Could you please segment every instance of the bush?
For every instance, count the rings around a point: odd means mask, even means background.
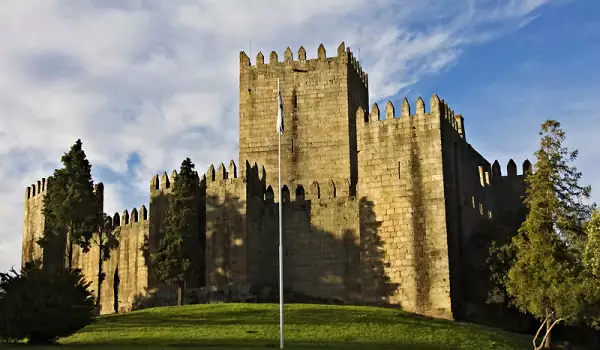
[[[34,264],[28,263],[22,270],[20,275],[13,269],[8,273],[0,273],[0,339],[9,342],[14,342],[28,339],[30,344],[41,344],[54,343],[60,338],[71,335],[94,321],[95,313],[93,295],[88,289],[89,283],[85,282],[80,270],[68,270],[63,268],[47,269],[42,269],[39,263]]]

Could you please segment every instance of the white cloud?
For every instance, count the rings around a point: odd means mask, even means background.
[[[139,205],[130,199],[146,196],[151,176],[165,169],[175,169],[184,157],[190,156],[201,173],[211,164],[237,159],[238,51],[252,48],[252,52],[278,50],[280,57],[288,44],[294,53],[301,44],[313,58],[321,41],[331,53],[342,40],[356,52],[360,48],[362,64],[369,73],[372,99],[393,96],[402,88],[450,65],[458,59],[465,45],[491,39],[526,18],[546,1],[510,1],[491,12],[487,8],[492,1],[463,1],[305,0],[301,2],[279,1],[217,0],[166,2],[158,1],[64,1],[4,0],[0,14],[0,140],[0,220],[0,271],[19,261],[24,186],[52,173],[60,157],[78,137],[82,139],[91,164],[107,168],[125,177],[128,173],[127,161],[132,151],[140,155],[141,165],[132,172],[128,187],[109,178],[95,179],[106,183],[106,210],[112,212]]]

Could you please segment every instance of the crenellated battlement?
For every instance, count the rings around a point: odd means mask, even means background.
[[[43,178],[41,179],[27,187],[26,186],[25,196],[25,200],[31,199],[41,195],[43,195],[47,192],[48,182],[50,181],[51,177],[47,178],[49,179]]]
[[[238,179],[238,171],[237,166],[234,160],[230,160],[229,165],[226,167],[224,163],[220,163],[220,164],[216,170],[213,164],[210,165],[205,174],[202,175],[201,179],[209,183],[221,181],[231,179]]]
[[[357,120],[361,120],[365,123],[376,121],[384,123],[397,123],[399,127],[411,125],[416,121],[421,121],[425,118],[436,117],[446,121],[463,138],[465,138],[464,119],[460,114],[455,114],[444,100],[440,100],[437,94],[433,94],[429,103],[429,112],[426,112],[425,103],[422,97],[418,97],[414,114],[411,114],[411,106],[406,96],[402,102],[399,115],[396,114],[395,107],[392,102],[388,100],[385,107],[385,119],[382,119],[382,113],[377,103],[373,104],[370,112],[368,113],[359,106],[356,116]]]
[[[121,215],[117,211],[113,216],[111,222],[113,228],[121,226],[132,226],[149,220],[148,211],[145,205],[143,205],[138,209],[134,207],[129,212],[126,208]]]
[[[255,64],[253,66],[249,57],[244,51],[240,51],[240,67],[245,69],[266,70],[270,67],[289,67],[300,72],[305,71],[310,67],[327,62],[337,62],[351,65],[366,87],[368,84],[368,74],[364,72],[360,63],[349,48],[346,48],[344,41],[337,47],[337,56],[327,57],[326,50],[322,42],[317,49],[317,57],[313,59],[307,59],[306,50],[302,45],[298,50],[298,59],[294,61],[293,53],[288,46],[283,55],[283,61],[279,61],[279,57],[276,51],[272,51],[269,55],[269,62],[265,64],[265,56],[260,50],[256,56]]]
[[[177,171],[173,170],[170,177],[165,170],[160,176],[157,174],[153,176],[150,182],[150,190],[151,194],[155,192],[169,192],[171,189],[175,181],[175,177],[177,176]]]
[[[518,176],[522,176],[529,173],[533,173],[533,166],[531,162],[527,159],[522,163],[522,173],[517,175],[517,166],[513,159],[510,159],[507,164],[506,168],[507,170],[507,174],[503,176],[498,160],[495,160],[492,166],[492,176],[493,178],[497,177],[514,178]]]

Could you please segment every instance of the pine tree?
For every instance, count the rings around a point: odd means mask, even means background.
[[[505,288],[512,303],[523,312],[528,312],[540,320],[544,320],[534,339],[534,348],[550,347],[550,334],[553,327],[560,322],[573,323],[580,321],[590,296],[588,275],[582,264],[583,251],[586,244],[585,223],[589,218],[594,206],[584,203],[590,197],[591,187],[578,185],[581,174],[576,167],[569,165],[577,156],[577,151],[570,152],[563,145],[565,135],[557,121],[549,120],[542,124],[540,149],[536,152],[537,160],[534,173],[527,175],[525,180],[527,187],[525,201],[528,213],[516,236],[511,241],[509,255],[512,260],[504,281]],[[536,340],[545,324],[546,333],[540,346],[536,346]]]
[[[194,274],[197,269],[192,262],[196,260],[192,257],[197,253],[196,249],[200,226],[199,178],[191,160],[187,157],[181,164],[180,172],[175,179],[166,214],[165,223],[161,239],[156,250],[152,255],[156,274],[160,282],[176,285],[178,290],[178,305],[182,305],[184,301],[183,294],[187,277]]]
[[[42,247],[51,242],[54,237],[61,236],[63,232],[66,233],[67,266],[71,270],[73,262],[73,246],[78,245],[85,254],[89,251],[93,233],[97,225],[97,214],[100,209],[94,193],[91,166],[82,148],[82,142],[78,139],[68,153],[64,154],[61,159],[63,167],[55,170],[48,187],[43,206],[43,212],[46,222],[43,236],[37,241]]]

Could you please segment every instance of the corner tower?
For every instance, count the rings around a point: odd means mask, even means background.
[[[368,83],[367,76],[349,49],[342,42],[337,50],[337,57],[327,57],[324,45],[319,46],[316,59],[307,59],[305,49],[301,47],[295,60],[289,47],[285,51],[283,61],[279,60],[276,52],[272,51],[266,64],[263,54],[259,52],[254,66],[244,52],[240,52],[240,122],[239,157],[241,162],[247,159],[264,165],[269,177],[266,184],[278,188],[278,136],[276,132],[277,100],[277,79],[280,79],[283,104],[285,133],[282,137],[282,182],[293,186],[315,180],[324,183],[333,180],[337,183],[349,183],[349,188],[339,189],[341,193],[354,194],[358,176],[357,165],[356,112],[359,107],[365,109],[368,105]]]

